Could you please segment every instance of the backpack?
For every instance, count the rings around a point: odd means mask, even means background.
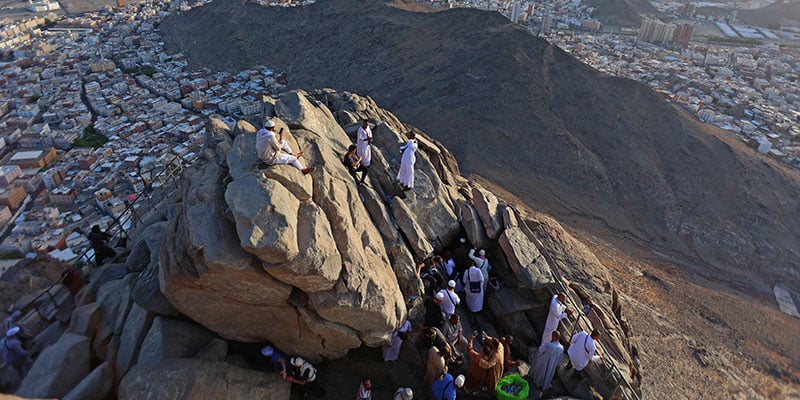
[[[482,289],[482,286],[480,281],[476,281],[476,282],[471,281],[470,272],[471,271],[467,270],[466,273],[468,284],[468,288],[471,294],[472,293],[480,293]]]

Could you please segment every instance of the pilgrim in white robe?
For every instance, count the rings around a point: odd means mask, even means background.
[[[544,391],[551,386],[552,379],[563,359],[564,349],[560,343],[551,341],[543,344],[537,348],[531,347],[529,351],[529,361],[532,366],[530,373],[533,378],[533,383]]]
[[[369,167],[371,163],[371,149],[369,140],[372,139],[372,135],[371,128],[368,126],[366,129],[359,127],[357,135],[357,156],[361,158],[360,166]]]
[[[558,328],[558,324],[560,320],[567,317],[566,311],[567,307],[557,299],[557,295],[554,295],[551,301],[549,311],[544,329],[542,333],[542,339],[540,343],[548,343],[551,339],[552,332]]]
[[[466,294],[466,302],[468,309],[472,312],[479,312],[482,310],[484,298],[484,278],[481,270],[474,266],[465,271],[462,281]],[[479,282],[480,286],[480,291],[474,294],[470,289],[470,282]]]
[[[475,264],[480,270],[484,278],[483,285],[484,290],[489,281],[489,271],[491,270],[491,266],[489,263],[487,258],[483,255],[475,256],[475,250],[473,247],[468,254],[469,258],[473,260]]]
[[[392,333],[392,336],[388,345],[384,345],[383,350],[383,356],[385,361],[396,361],[399,357],[399,355],[403,341],[404,340],[399,337],[399,333],[403,332],[407,332],[411,329],[411,325],[410,321],[406,320],[400,327]]]
[[[590,361],[599,361],[600,357],[596,355],[595,356],[596,348],[595,342],[587,332],[583,331],[577,333],[572,337],[570,346],[567,352],[571,362],[575,370],[580,371],[584,369],[588,365]]]
[[[398,182],[409,188],[413,188],[414,184],[414,174],[415,154],[418,148],[417,140],[411,139],[400,149],[403,151],[402,155],[400,168],[397,177]]]

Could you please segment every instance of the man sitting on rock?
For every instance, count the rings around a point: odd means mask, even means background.
[[[277,134],[274,132],[275,126],[275,122],[271,120],[267,120],[264,124],[264,129],[258,130],[256,141],[256,149],[259,157],[267,166],[282,164],[290,164],[300,170],[304,175],[313,171],[314,167],[305,168],[299,160],[303,153],[293,153],[287,142],[283,138],[283,127]]]
[[[282,378],[292,383],[292,389],[303,393],[304,395],[309,394],[315,397],[321,397],[325,395],[326,391],[317,380],[316,369],[312,364],[300,357],[292,357],[288,367],[281,371]]]
[[[356,155],[357,145],[350,145],[347,152],[343,158],[343,162],[347,168],[351,176],[356,180],[358,184],[365,184],[365,178],[368,173],[368,168],[362,164],[361,158]],[[361,176],[360,181],[357,176],[357,172],[361,172]]]

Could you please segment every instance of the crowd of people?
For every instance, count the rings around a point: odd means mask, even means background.
[[[271,119],[267,119],[264,123],[263,128],[256,133],[256,151],[261,163],[261,168],[266,168],[274,165],[289,164],[301,171],[304,175],[314,171],[314,167],[305,167],[300,160],[304,153],[293,151],[283,136],[283,127],[276,132],[276,123]],[[359,185],[363,185],[368,174],[372,159],[371,147],[373,139],[373,135],[369,120],[364,119],[356,134],[356,143],[349,146],[342,158],[342,161],[349,173]],[[409,140],[400,147],[400,165],[396,180],[404,192],[414,188],[414,169],[418,144],[415,133],[412,131],[407,134]]]

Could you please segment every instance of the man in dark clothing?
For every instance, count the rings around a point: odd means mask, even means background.
[[[96,266],[101,266],[106,258],[112,258],[116,256],[116,252],[108,246],[107,242],[112,238],[108,233],[101,231],[99,225],[94,225],[91,230],[90,234],[88,236],[95,254],[95,260]]]
[[[444,325],[445,320],[440,305],[444,299],[444,293],[436,293],[436,296],[426,296],[424,303],[425,310],[424,327],[435,327],[441,329]]]
[[[452,256],[455,263],[455,268],[459,275],[463,276],[463,272],[469,267],[469,261],[467,243],[465,238],[460,238],[459,243],[452,251]]]
[[[368,167],[361,165],[361,158],[358,157],[356,153],[357,147],[356,145],[350,145],[346,154],[344,155],[343,160],[344,163],[352,177],[360,184],[364,184],[365,178],[368,172]],[[362,172],[361,179],[359,180],[356,175],[357,172]]]
[[[288,366],[282,370],[281,375],[284,379],[292,383],[292,388],[305,394],[309,394],[317,398],[325,395],[326,391],[318,381],[316,375],[316,368],[307,361],[300,357],[292,357]]]

